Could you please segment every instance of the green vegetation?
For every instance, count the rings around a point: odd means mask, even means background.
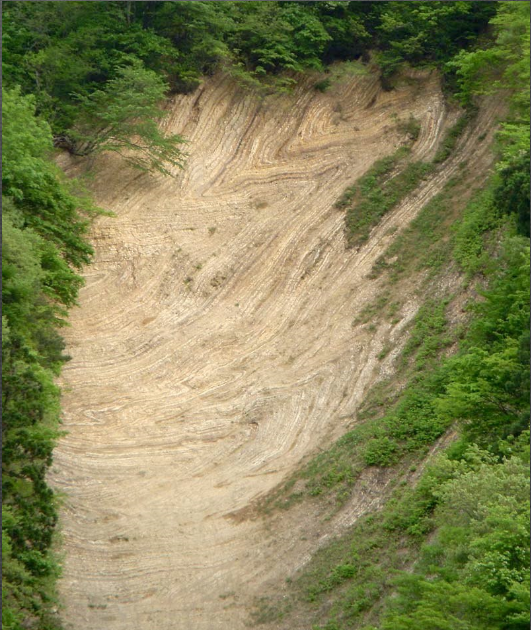
[[[457,72],[460,99],[465,104],[473,103],[478,94],[491,94],[501,89],[509,91],[511,95],[510,102],[511,109],[508,118],[502,125],[502,130],[498,136],[498,149],[499,159],[497,167],[498,178],[495,193],[496,206],[500,211],[518,216],[517,228],[520,234],[529,236],[529,165],[530,119],[529,94],[530,70],[528,62],[530,51],[529,24],[530,3],[501,2],[496,16],[490,21],[497,34],[495,45],[488,48],[471,51],[462,51],[449,65]]]
[[[482,271],[488,261],[493,244],[494,230],[503,224],[503,216],[494,201],[494,182],[488,183],[480,191],[468,169],[461,169],[460,173],[449,180],[440,193],[424,206],[413,221],[397,235],[393,242],[374,264],[370,275],[371,279],[385,275],[384,280],[391,284],[395,284],[401,279],[419,270],[429,271],[424,281],[429,283],[442,270],[457,262],[460,269],[469,278]],[[463,201],[469,200],[462,211]],[[380,309],[371,309],[370,304],[368,309],[376,312]]]
[[[322,71],[333,60],[368,59],[369,51],[381,49],[380,61],[386,77],[403,62],[442,64],[475,41],[495,12],[495,2],[402,3],[398,2],[143,2],[7,2],[3,3],[3,74],[5,87],[21,86],[22,92],[35,94],[38,112],[48,120],[55,136],[62,139],[65,147],[77,143],[76,129],[92,115],[113,96],[135,104],[136,98],[128,91],[112,94],[111,83],[123,77],[124,68],[155,72],[169,91],[190,92],[198,86],[203,76],[221,70],[254,89],[287,87],[294,81],[285,72],[297,73],[310,69]],[[326,89],[326,79],[318,84],[318,89]],[[106,120],[98,119],[96,129]]]
[[[445,63],[462,50],[482,32],[485,22],[492,18],[496,11],[495,4],[487,2],[480,6],[476,3],[454,2],[414,2],[386,2],[382,11],[380,22],[377,27],[379,50],[378,60],[385,78],[389,76],[405,61],[415,65],[432,65],[441,64],[446,71]]]
[[[465,627],[477,630],[485,628],[504,628],[525,629],[529,624],[529,453],[527,432],[520,440],[500,443],[510,452],[499,460],[471,445],[459,459],[443,458],[426,476],[443,467],[453,471],[452,475],[438,480],[432,489],[432,502],[436,507],[428,517],[430,521],[425,528],[434,531],[433,539],[422,547],[414,573],[398,572],[389,585],[397,591],[397,596],[390,600],[380,626],[383,630],[400,629],[456,628]],[[410,520],[412,512],[410,507],[406,512]],[[414,527],[423,520],[417,518]]]
[[[108,80],[104,89],[97,89],[87,96],[79,94],[79,117],[69,137],[63,141],[73,155],[87,155],[104,152],[115,152],[123,156],[126,161],[135,167],[148,172],[158,171],[165,175],[170,175],[169,166],[183,168],[183,155],[178,146],[185,141],[179,135],[163,136],[158,127],[158,122],[164,117],[164,113],[158,106],[162,101],[167,87],[163,79],[152,71],[145,69],[139,61],[135,60],[132,65],[119,68],[117,78]]]
[[[528,414],[529,316],[528,299],[529,229],[529,2],[14,2],[3,2],[3,341],[3,609],[3,628],[59,630],[54,584],[60,570],[53,550],[58,501],[44,480],[59,431],[59,390],[54,382],[67,358],[59,331],[83,284],[79,272],[93,254],[85,236],[91,219],[98,212],[78,181],[66,180],[51,159],[54,145],[81,156],[113,150],[138,169],[170,174],[184,165],[183,138],[161,134],[162,104],[169,93],[194,91],[205,75],[221,72],[258,91],[289,89],[297,73],[309,70],[327,73],[314,86],[323,92],[347,73],[364,73],[372,51],[388,88],[402,63],[438,67],[471,113],[478,95],[503,88],[511,92],[511,111],[497,139],[498,165],[487,189],[474,194],[460,219],[458,199],[467,198],[471,175],[462,171],[398,238],[372,271],[396,281],[416,268],[440,271],[448,264],[456,265],[470,281],[481,279],[481,298],[472,306],[466,331],[450,329],[447,319],[450,296],[426,302],[414,321],[409,341],[399,359],[404,386],[398,396],[384,383],[367,403],[360,424],[305,467],[271,502],[284,507],[306,497],[333,496],[339,505],[348,498],[361,470],[369,466],[394,466],[397,475],[413,464],[450,425],[459,426],[461,441],[420,477],[415,487],[399,487],[379,516],[362,518],[345,537],[323,550],[295,586],[308,605],[330,607],[317,616],[327,630],[359,627],[388,629],[481,628],[512,630],[528,627],[526,575],[528,525],[524,515],[527,453],[523,445]],[[379,162],[337,203],[348,210],[349,242],[354,245],[364,242],[373,226],[451,154],[473,115],[467,112],[449,133],[432,164],[409,161],[407,147]],[[256,622],[278,620],[290,614],[288,603],[279,608],[265,600],[260,602]],[[420,136],[417,121],[410,119],[398,125],[412,143]],[[389,318],[401,307],[388,293],[379,298]],[[378,308],[376,303],[360,316],[368,322]],[[490,46],[486,28],[490,19],[495,44]],[[337,60],[350,62],[342,66],[326,66]],[[460,339],[458,353],[446,357]]]
[[[457,122],[455,124],[448,132],[442,142],[433,160],[434,164],[439,164],[443,162],[448,158],[455,148],[458,140],[463,134],[469,124],[477,114],[477,110],[475,108],[469,107],[468,111],[461,115]]]
[[[360,245],[368,240],[371,229],[378,223],[380,219],[417,187],[419,183],[433,171],[433,165],[423,162],[407,162],[406,159],[410,151],[409,147],[405,146],[399,149],[392,155],[377,161],[352,187],[348,188],[336,204],[337,209],[346,209],[347,239],[350,247]],[[407,122],[408,133],[418,137],[417,125],[413,122]]]
[[[355,195],[359,195],[359,201],[351,205],[347,212],[347,225],[349,233],[349,242],[350,246],[360,244],[368,240],[371,228],[375,226],[381,217],[393,208],[411,192],[416,189],[420,182],[430,174],[434,168],[429,164],[420,161],[409,163],[397,174],[378,186],[376,178],[378,174],[372,170],[360,180],[356,187],[349,190]]]
[[[179,147],[183,140],[179,135],[164,137],[157,124],[165,114],[160,108],[169,87],[164,78],[146,67],[140,47],[146,55],[156,56],[172,54],[171,47],[146,33],[144,37],[139,32],[129,34],[128,42],[115,43],[121,50],[109,51],[109,39],[121,37],[118,32],[111,34],[116,16],[115,3],[98,3],[101,12],[93,11],[94,6],[73,2],[65,3],[9,2],[3,6],[4,28],[4,85],[33,94],[38,113],[48,121],[54,134],[54,144],[66,149],[76,156],[106,151],[119,152],[133,167],[170,174],[169,167],[183,167],[183,155]]]
[[[519,237],[505,238],[503,249],[497,258],[495,266],[488,273],[489,289],[480,293],[483,299],[472,306],[476,317],[468,332],[462,352],[448,360],[445,368],[448,374],[445,396],[439,402],[440,413],[446,417],[457,417],[461,419],[463,435],[473,442],[486,447],[509,435],[518,434],[528,425],[529,417],[529,246]]]
[[[427,469],[415,486],[399,486],[380,513],[363,517],[345,535],[317,553],[293,587],[304,607],[310,607],[321,623],[316,628],[340,630],[344,628],[430,630],[434,628],[523,628],[529,623],[526,584],[528,580],[529,516],[529,483],[527,433],[505,445],[510,450],[501,460],[475,446],[459,444]],[[508,617],[513,619],[512,625],[502,625]]]
[[[77,182],[67,181],[49,159],[52,149],[52,136],[48,124],[34,115],[34,98],[29,96],[24,97],[16,90],[3,90],[2,118],[3,131],[2,304],[2,383],[3,422],[2,429],[3,456],[2,465],[3,513],[2,531],[3,563],[3,628],[20,628],[24,618],[44,629],[60,627],[50,611],[54,596],[54,579],[58,574],[58,565],[51,550],[56,520],[56,498],[45,482],[46,471],[51,462],[53,446],[58,435],[59,409],[59,390],[53,381],[68,357],[63,354],[64,344],[56,329],[65,324],[66,309],[74,305],[82,280],[76,271],[90,260],[92,249],[85,239],[89,218],[98,211],[82,193],[76,192]]]
[[[470,188],[468,184],[469,179],[463,173],[453,178],[444,186],[443,190],[422,208],[415,219],[397,235],[389,247],[376,261],[370,273],[371,278],[383,276],[388,283],[395,283],[421,269],[428,269],[430,273],[426,280],[431,280],[443,267],[451,261],[452,253],[451,226],[456,218],[456,210],[459,206],[459,201],[466,197]]]

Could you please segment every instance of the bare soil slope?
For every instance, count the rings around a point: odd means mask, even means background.
[[[394,92],[381,92],[376,76],[351,76],[322,95],[303,83],[293,95],[257,100],[221,77],[210,78],[195,94],[175,97],[166,127],[190,139],[188,167],[174,180],[154,178],[126,169],[117,157],[101,159],[93,185],[99,204],[116,211],[116,218],[100,218],[94,227],[95,263],[86,270],[86,284],[66,335],[71,359],[63,375],[65,436],[56,449],[52,483],[66,495],[62,516],[66,568],[60,584],[67,626],[79,630],[238,630],[245,627],[249,605],[273,579],[281,581],[305,561],[321,540],[319,531],[301,541],[304,507],[272,522],[234,517],[285,478],[304,457],[339,434],[383,366],[376,358],[389,327],[372,332],[351,326],[354,318],[374,295],[376,284],[365,277],[374,261],[393,237],[391,228],[404,226],[457,169],[459,161],[483,150],[470,141],[377,228],[361,251],[345,250],[344,215],[332,204],[376,159],[392,153],[403,140],[392,114],[407,120],[411,112],[423,126],[414,150],[417,157],[432,157],[442,133],[457,117],[446,109],[436,75],[415,73]],[[377,477],[371,492],[357,498],[337,522],[344,525],[379,501]],[[397,334],[417,309],[412,296],[408,312],[396,327]]]

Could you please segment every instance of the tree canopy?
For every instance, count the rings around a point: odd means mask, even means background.
[[[166,139],[152,121],[160,118],[155,109],[167,92],[195,90],[203,75],[223,70],[250,87],[290,85],[286,73],[325,69],[327,63],[340,59],[368,58],[370,50],[380,49],[379,61],[387,76],[403,62],[440,64],[451,58],[460,49],[474,42],[495,12],[495,2],[254,2],[143,2],[8,2],[3,3],[3,74],[6,87],[21,86],[22,93],[34,93],[38,113],[44,116],[65,147],[86,152],[92,149],[126,152],[132,165],[159,170],[182,165],[178,135]],[[142,97],[135,92],[134,85],[146,87]]]
[[[79,115],[70,136],[72,143],[71,151],[77,155],[85,155],[102,152],[115,152],[123,156],[125,160],[133,166],[146,171],[158,171],[166,175],[171,175],[170,167],[182,168],[184,164],[184,155],[179,147],[185,140],[179,135],[164,136],[157,124],[165,115],[158,105],[163,101],[166,85],[161,77],[151,70],[145,69],[140,61],[133,59],[133,65],[120,67],[117,72],[117,77],[109,80],[102,89],[97,89],[89,95],[76,95],[79,102]]]
[[[22,96],[19,89],[3,90],[2,109],[3,136],[2,291],[2,404],[3,408],[2,441],[3,448],[2,469],[3,506],[2,541],[4,557],[3,574],[3,628],[20,628],[23,620],[38,620],[39,627],[51,629],[59,626],[50,610],[53,599],[53,580],[58,574],[58,565],[50,551],[57,517],[55,496],[45,481],[46,470],[51,463],[59,419],[59,390],[54,381],[67,357],[64,353],[64,343],[57,329],[65,324],[66,309],[75,304],[82,279],[77,270],[91,261],[92,249],[85,239],[90,218],[99,212],[75,181],[68,181],[50,159],[53,148],[51,129],[45,121],[35,115],[35,100],[32,95]]]

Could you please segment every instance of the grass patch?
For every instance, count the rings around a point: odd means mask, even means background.
[[[501,221],[499,214],[496,210],[491,185],[467,201],[470,196],[470,183],[467,170],[462,170],[459,174],[448,181],[441,192],[425,205],[417,216],[395,239],[385,252],[376,261],[368,277],[375,279],[385,273],[391,285],[406,277],[410,277],[414,272],[422,270],[429,271],[424,282],[429,282],[442,271],[456,262],[469,278],[488,264],[490,247],[488,241]],[[369,305],[366,309],[367,313],[377,312],[376,306]]]
[[[439,148],[433,160],[433,164],[441,164],[449,157],[454,150],[460,137],[461,137],[471,121],[477,116],[478,110],[475,108],[471,108],[466,111],[448,131]]]
[[[420,134],[421,128],[420,122],[411,114],[409,118],[405,121],[401,120],[399,121],[397,126],[400,132],[406,135],[411,141],[415,142],[418,138]]]
[[[332,83],[330,78],[326,78],[319,81],[314,84],[314,89],[318,91],[323,93],[327,91],[330,87]]]
[[[251,613],[251,620],[254,625],[266,624],[280,621],[289,611],[291,607],[290,603],[286,601],[277,601],[267,597],[260,597],[255,600],[253,609]]]
[[[388,177],[403,159],[409,155],[410,151],[409,147],[402,147],[393,154],[377,161],[372,165],[368,172],[353,185],[346,190],[334,206],[340,209],[346,209],[356,201],[361,191],[369,189],[377,183],[377,179]]]
[[[421,373],[427,368],[434,368],[433,359],[440,356],[442,350],[453,342],[452,335],[448,329],[445,313],[450,300],[446,299],[427,300],[415,317],[415,323],[410,336],[401,354],[400,362],[405,365],[409,358],[414,355],[414,371]]]
[[[368,240],[372,228],[377,225],[381,218],[393,208],[418,186],[433,170],[433,165],[421,161],[413,162],[407,162],[405,158],[409,155],[410,151],[409,147],[402,147],[393,154],[376,162],[367,173],[358,180],[355,185],[346,190],[336,204],[337,208],[346,209],[347,240],[350,247],[360,245]],[[399,172],[393,175],[395,169]]]
[[[391,292],[387,289],[380,291],[374,300],[365,305],[356,318],[352,321],[352,326],[356,326],[362,324],[369,324],[366,329],[373,331],[377,329],[376,322],[386,318],[394,324],[400,321],[397,315],[402,305],[401,301],[392,299]]]
[[[385,291],[378,294],[376,298],[362,309],[357,318],[354,320],[353,325],[370,322],[387,307],[389,303],[390,297],[389,291]]]
[[[450,227],[456,220],[457,212],[462,208],[462,200],[468,195],[470,187],[466,179],[467,172],[463,171],[447,182],[442,191],[426,204],[417,216],[395,239],[385,252],[374,263],[370,275],[373,279],[386,272],[390,282],[395,283],[403,277],[407,277],[416,271],[429,270],[428,281],[451,263],[453,246]]]
[[[330,67],[330,78],[332,82],[340,82],[343,80],[353,76],[366,76],[370,74],[370,71],[366,65],[360,60],[351,60],[335,64]]]

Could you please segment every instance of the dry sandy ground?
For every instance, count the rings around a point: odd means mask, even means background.
[[[387,368],[376,359],[391,325],[383,324],[373,333],[351,326],[357,314],[374,296],[377,284],[365,278],[373,262],[391,241],[394,227],[404,226],[455,171],[461,158],[480,150],[471,139],[446,165],[374,230],[370,241],[359,251],[344,249],[344,215],[332,206],[341,193],[378,158],[388,155],[405,139],[397,129],[393,113],[406,120],[411,113],[421,121],[422,131],[413,151],[419,157],[431,157],[444,130],[457,118],[446,109],[436,75],[416,73],[396,91],[383,93],[376,77],[351,76],[323,95],[303,83],[292,96],[270,97],[261,103],[221,77],[210,78],[196,93],[174,98],[166,128],[189,138],[187,168],[174,180],[151,177],[126,169],[117,157],[101,159],[92,186],[99,204],[116,212],[116,218],[98,218],[92,234],[97,253],[66,335],[71,361],[64,371],[64,426],[68,433],[56,448],[52,484],[65,495],[62,522],[65,555],[64,576],[60,583],[66,626],[78,630],[239,630],[247,626],[249,605],[272,581],[280,583],[309,558],[309,554],[336,528],[352,522],[359,513],[378,504],[387,480],[374,475],[367,493],[357,494],[324,535],[308,521],[309,509],[302,506],[275,520],[233,518],[285,478],[303,458],[342,432],[372,382]],[[396,336],[417,309],[413,296],[393,332]]]

